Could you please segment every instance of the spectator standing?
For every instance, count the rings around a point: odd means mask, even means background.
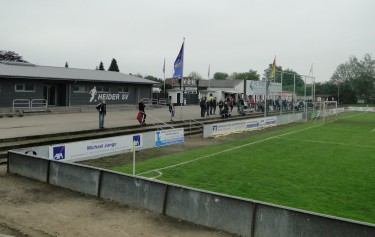
[[[234,105],[235,101],[234,101],[233,97],[230,97],[229,108],[230,106],[230,112],[234,111],[233,110]]]
[[[241,109],[240,111],[241,107],[241,102],[239,98],[236,103],[237,108],[237,112],[240,113]]]
[[[214,114],[213,113],[214,103],[212,97],[211,97],[209,105],[210,107],[210,115]]]
[[[173,121],[173,117],[175,116],[175,109],[173,103],[170,103],[169,107],[169,111],[171,115],[171,121]]]
[[[243,110],[245,106],[245,102],[243,98],[240,100],[240,106]]]
[[[100,129],[104,129],[104,118],[106,115],[106,101],[104,100],[96,106],[97,111],[98,109],[99,115],[99,127]]]
[[[213,103],[213,114],[216,114],[217,100],[216,96],[215,98],[214,96]]]
[[[222,99],[221,98],[218,104],[219,108],[219,112],[221,116],[223,108],[224,107],[224,103]]]
[[[206,103],[204,97],[202,97],[200,103],[201,113],[201,117],[204,117],[205,115],[206,107]]]
[[[206,103],[207,118],[209,115],[210,102],[207,98]]]
[[[146,125],[145,121],[146,117],[145,109],[145,105],[143,101],[143,100],[142,98],[139,102],[138,107],[139,105],[139,111],[142,115],[142,117],[140,121],[139,121],[141,125]]]
[[[229,107],[227,101],[225,101],[224,104],[223,109],[221,113],[222,118],[225,119],[223,118],[228,118],[230,116],[229,113],[230,115],[229,111]]]
[[[250,100],[251,108],[255,109],[255,100],[253,96]]]

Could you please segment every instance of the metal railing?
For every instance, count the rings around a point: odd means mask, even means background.
[[[146,114],[146,116],[151,118],[157,121],[156,123],[150,123],[157,127],[158,130],[163,130],[165,129],[161,126],[164,125],[165,127],[169,127],[173,129],[175,128],[172,125],[168,124],[161,120],[149,114]]]
[[[188,124],[189,124],[189,133],[191,137],[192,133],[192,128],[196,128],[194,127],[200,128],[201,125],[202,129],[201,130],[203,131],[204,124],[202,122],[198,121],[195,119],[188,117],[181,117],[181,122]],[[195,124],[199,124],[198,126]]]
[[[31,109],[36,108],[43,108],[47,109],[48,105],[48,103],[46,99],[34,99],[32,100],[31,101]]]
[[[29,99],[14,99],[12,105],[13,112],[16,109],[30,109],[31,104]]]
[[[167,104],[167,100],[163,99],[159,99],[159,100],[158,104],[161,105],[166,106]]]
[[[28,99],[14,99],[12,103],[12,108],[13,112],[15,109],[33,109],[40,108],[47,109],[48,105],[48,103],[46,99],[32,99],[31,101]]]

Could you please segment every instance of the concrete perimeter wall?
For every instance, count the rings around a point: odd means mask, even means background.
[[[128,175],[72,163],[65,163],[20,153],[13,151],[8,151],[8,172],[24,176],[101,198],[113,200],[120,203],[142,208],[205,226],[211,227],[244,236],[259,237],[295,237],[299,236],[310,237],[375,237],[375,225],[338,218],[275,205],[216,193],[209,192]]]

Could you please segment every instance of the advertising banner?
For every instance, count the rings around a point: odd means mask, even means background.
[[[179,129],[175,129],[156,131],[155,134],[155,147],[157,147],[169,145],[177,143],[183,143],[184,141],[184,129],[182,128],[177,128]]]
[[[49,158],[55,160],[71,160],[82,159],[87,157],[98,156],[110,153],[114,153],[123,151],[131,149],[134,141],[136,147],[142,147],[142,134],[132,134],[134,135],[129,135],[98,139],[63,144],[53,145],[49,147]]]
[[[375,112],[375,107],[349,107],[349,109],[348,107],[349,111],[355,111],[370,112]]]
[[[267,117],[266,119],[262,118],[253,119],[249,120],[246,121],[246,131],[259,129],[272,126],[276,126],[276,117]]]
[[[210,125],[211,127],[212,125],[212,132],[211,136],[213,136],[231,133],[240,131],[244,131],[246,126],[246,120],[241,120],[243,121],[237,121],[231,122],[221,123]]]
[[[265,95],[266,93],[266,82],[262,81],[258,81],[248,80],[246,82],[246,94],[249,95]],[[268,95],[280,95],[282,91],[282,87],[281,83],[271,82],[269,82]]]
[[[206,131],[208,130],[204,129],[204,137],[210,137],[219,135],[223,135],[236,132],[249,131],[258,129],[262,129],[268,127],[277,125],[277,118],[275,117],[268,117],[266,118],[258,118],[246,120],[229,122],[228,122],[209,125],[206,125],[211,127],[210,131],[207,134]]]

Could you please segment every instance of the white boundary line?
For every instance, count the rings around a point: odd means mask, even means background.
[[[325,125],[325,124],[330,123],[335,121],[337,120],[334,120],[316,125],[299,130],[271,137],[261,140],[234,147],[218,152],[187,161],[183,162],[177,164],[164,167],[150,170],[148,171],[142,172],[136,175],[142,176],[141,175],[149,173],[156,172],[158,173],[158,175],[154,177],[149,178],[151,179],[155,179],[160,177],[164,174],[160,171],[163,170],[168,169],[183,165],[197,161],[217,155],[248,146],[262,142],[288,135],[314,128]],[[346,116],[340,119],[356,116],[357,116],[364,113],[360,113],[358,114],[354,114]]]
[[[328,144],[339,145],[355,147],[366,148],[375,148],[375,146],[366,146],[358,145],[343,143],[328,142],[324,141],[307,140],[301,139],[296,139],[282,138],[278,138],[281,140],[299,141],[306,142],[315,143]]]

